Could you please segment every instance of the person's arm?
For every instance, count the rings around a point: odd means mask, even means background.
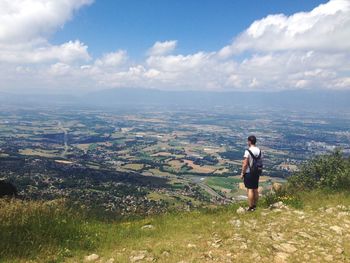
[[[247,169],[248,165],[248,158],[245,157],[243,160],[242,165],[241,179],[243,179]]]

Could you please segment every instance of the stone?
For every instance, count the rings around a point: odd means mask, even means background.
[[[288,243],[284,243],[279,245],[278,244],[274,244],[273,247],[275,250],[280,251],[287,253],[293,253],[297,251],[297,248],[294,248],[296,247]]]
[[[285,244],[281,244],[280,246],[284,252],[291,253],[293,253],[297,251],[297,248],[294,246],[288,243],[283,243]]]
[[[271,234],[271,238],[275,241],[280,241],[284,240],[283,234],[276,233],[272,232]]]
[[[235,220],[234,219],[230,221],[229,222],[229,223],[238,228],[241,226],[241,221],[239,219]]]
[[[313,239],[313,237],[308,234],[304,232],[299,232],[299,234],[298,232],[299,236],[309,239]]]
[[[326,213],[331,214],[335,211],[334,210],[333,208],[329,208],[325,210]]]
[[[132,253],[134,254],[129,257],[130,262],[137,262],[142,260],[146,258],[147,251],[135,251]]]
[[[154,229],[155,227],[153,225],[149,224],[147,225],[145,225],[140,228],[142,229]]]
[[[277,252],[274,258],[274,262],[277,263],[286,263],[289,255],[286,253],[282,252],[278,252],[278,254]]]
[[[194,244],[189,243],[187,246],[189,248],[195,248],[198,247]]]
[[[240,207],[236,210],[237,214],[243,214],[247,211],[242,207]]]
[[[99,255],[95,254],[91,254],[91,255],[85,257],[84,260],[86,262],[93,262],[99,259]]]
[[[334,231],[339,235],[341,235],[343,230],[341,227],[337,226],[331,226],[330,229]]]
[[[270,208],[271,208],[274,209],[272,208],[280,209],[287,208],[287,207],[282,201],[278,201],[280,202],[277,202],[271,205]]]
[[[337,208],[341,210],[346,210],[347,209],[346,206],[342,205],[337,205]]]
[[[164,257],[169,257],[170,256],[170,252],[166,251],[164,251],[161,255]]]
[[[341,254],[345,251],[341,248],[339,246],[336,250],[337,255],[338,254]]]
[[[248,249],[248,245],[247,247],[246,243],[242,243],[244,244],[241,244],[240,249],[244,250]]]
[[[333,261],[333,256],[332,255],[328,255],[324,257],[324,260],[328,262]]]
[[[113,258],[108,259],[105,263],[114,263],[115,261],[115,259]]]

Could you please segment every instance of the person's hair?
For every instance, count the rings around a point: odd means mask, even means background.
[[[252,143],[251,144],[255,145],[257,140],[255,136],[253,135],[252,135],[248,137],[248,141]]]

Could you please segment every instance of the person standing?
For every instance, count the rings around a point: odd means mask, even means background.
[[[248,211],[255,211],[256,207],[259,197],[258,186],[259,188],[259,178],[262,172],[262,154],[260,149],[256,145],[257,138],[254,135],[249,136],[247,141],[248,145],[248,149],[244,153],[244,157],[242,165],[241,179],[244,179],[244,184],[247,189],[248,203]]]

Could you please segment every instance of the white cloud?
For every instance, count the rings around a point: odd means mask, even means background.
[[[69,41],[60,45],[53,45],[49,43],[47,39],[50,34],[63,26],[66,21],[72,18],[75,11],[85,5],[91,4],[93,0],[62,0],[58,1],[54,0],[2,0],[0,3],[0,63],[11,63],[24,64],[31,63],[36,64],[54,62],[60,62],[71,63],[75,61],[86,61],[90,59],[87,49],[89,48],[78,40],[74,41]]]
[[[95,64],[98,66],[106,66],[115,67],[120,65],[127,61],[128,57],[127,56],[127,52],[124,50],[118,50],[118,51],[110,53],[104,54],[102,57],[102,58],[96,60]]]
[[[91,58],[87,51],[88,47],[79,41],[70,41],[60,45],[51,45],[47,43],[36,46],[28,45],[17,46],[13,47],[9,46],[2,46],[0,52],[0,62],[15,63],[23,64],[32,63],[44,63],[52,61],[71,62],[79,60],[87,61]]]
[[[177,45],[177,41],[175,40],[170,40],[172,41],[168,41],[160,42],[158,41],[149,49],[148,54],[151,56],[159,56],[168,54],[173,51],[176,47]]]
[[[223,58],[232,55],[248,50],[252,51],[273,52],[279,51],[302,50],[333,51],[340,51],[345,52],[350,50],[350,0],[332,0],[325,4],[322,4],[309,12],[301,12],[290,16],[286,16],[282,14],[270,15],[260,20],[255,21],[251,26],[236,38],[231,45],[223,48],[219,53]]]
[[[200,51],[189,54],[174,54],[177,44],[176,40],[157,42],[148,50],[146,60],[135,62],[129,58],[126,50],[118,50],[105,54],[98,58],[91,58],[87,46],[78,40],[56,45],[49,44],[48,35],[65,23],[79,7],[90,3],[90,1],[79,0],[46,1],[38,0],[0,2],[0,21],[12,26],[11,31],[0,24],[0,79],[3,86],[24,88],[32,86],[44,88],[75,90],[77,92],[115,87],[141,87],[165,89],[230,90],[331,89],[350,89],[350,0],[333,0],[308,12],[302,12],[287,16],[281,14],[268,16],[253,23],[230,44],[217,51],[209,52]],[[35,2],[36,13],[44,16],[39,21],[33,18],[38,18],[18,3],[28,4]],[[31,25],[28,29],[24,24],[8,22],[6,16],[15,16],[11,13],[24,15],[22,19],[16,17],[17,21],[26,21]],[[52,14],[55,9],[62,17],[58,18]],[[6,12],[2,9],[7,3]],[[23,36],[19,33],[28,30]],[[41,4],[47,3],[49,7]]]
[[[0,43],[11,43],[21,41],[31,41],[38,38],[45,38],[49,34],[53,32],[58,28],[63,26],[66,21],[72,18],[73,12],[85,5],[91,4],[93,0],[2,0],[0,3]]]

